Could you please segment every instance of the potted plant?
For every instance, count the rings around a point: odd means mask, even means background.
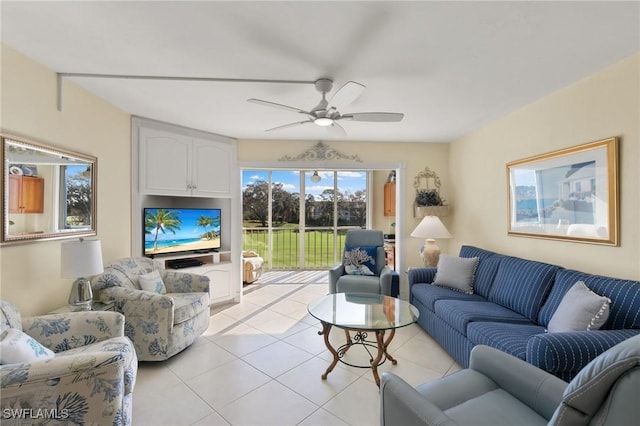
[[[448,212],[448,207],[445,203],[445,200],[441,198],[437,190],[435,189],[418,189],[416,193],[414,208],[415,217],[434,216],[447,216]]]

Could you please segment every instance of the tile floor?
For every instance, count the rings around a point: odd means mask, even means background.
[[[379,425],[378,390],[370,370],[355,368],[339,363],[326,380],[320,380],[332,357],[318,332],[321,328],[318,321],[307,314],[307,303],[327,293],[327,272],[274,272],[265,273],[256,283],[244,287],[243,303],[213,308],[209,329],[189,348],[167,361],[159,363],[140,362],[133,399],[133,425],[227,425],[248,426],[271,425]],[[393,371],[414,386],[461,369],[456,362],[416,324],[398,330],[389,350],[399,363],[395,366],[388,362],[379,367],[379,371]],[[344,333],[334,329],[331,333],[331,340],[337,342],[344,339]]]

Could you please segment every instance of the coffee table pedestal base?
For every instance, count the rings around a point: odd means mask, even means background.
[[[388,347],[395,334],[395,329],[391,329],[385,341],[385,330],[356,330],[344,329],[346,339],[346,343],[337,349],[334,348],[329,339],[329,334],[333,324],[320,321],[323,329],[317,333],[324,336],[324,341],[327,348],[333,356],[333,360],[321,378],[326,381],[328,375],[334,368],[338,362],[357,368],[371,368],[373,376],[377,386],[380,387],[380,378],[377,370],[379,365],[383,364],[387,359],[391,361],[393,365],[397,365],[397,360],[392,357],[388,352]],[[343,358],[347,352],[351,347],[357,345],[362,346],[368,353],[370,357],[369,365],[357,365],[346,362]],[[376,338],[375,342],[366,340],[369,332],[374,332]],[[370,347],[375,349],[375,357],[369,349]],[[350,331],[356,332],[352,339]]]

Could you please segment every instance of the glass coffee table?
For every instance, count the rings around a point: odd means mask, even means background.
[[[419,316],[418,310],[409,303],[393,297],[374,294],[354,293],[338,293],[327,295],[313,302],[308,305],[308,312],[322,323],[322,330],[317,333],[324,336],[324,343],[333,356],[333,360],[322,377],[324,381],[339,361],[351,366],[361,368],[371,368],[376,384],[380,384],[377,368],[388,359],[395,365],[397,361],[388,352],[388,347],[394,337],[396,329],[415,323]],[[344,357],[349,349],[356,345],[364,348],[369,353],[369,365],[356,365],[345,361]],[[333,326],[345,330],[346,343],[335,349],[329,339],[329,332]],[[369,332],[375,334],[375,340],[367,340]],[[386,341],[384,334],[389,331]]]

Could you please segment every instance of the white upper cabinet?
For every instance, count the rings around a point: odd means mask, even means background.
[[[231,196],[231,168],[235,161],[232,157],[232,150],[231,145],[194,139],[192,151],[193,152],[192,171],[192,194],[203,197],[222,197]]]
[[[214,197],[232,197],[230,180],[231,170],[234,161],[232,144],[201,139],[151,128],[141,127],[139,138],[140,146],[139,159],[140,193],[154,195],[181,196]]]

